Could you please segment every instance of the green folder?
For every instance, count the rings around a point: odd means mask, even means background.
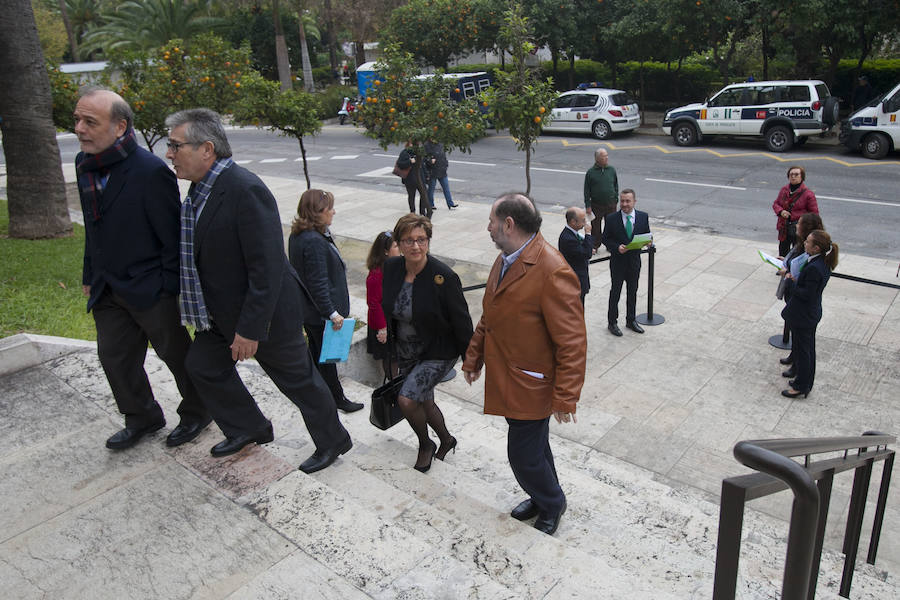
[[[626,245],[626,250],[630,250],[639,249],[651,243],[652,243],[652,233],[647,233],[643,234],[635,234],[631,242]]]

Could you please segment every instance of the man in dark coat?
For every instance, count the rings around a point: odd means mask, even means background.
[[[626,286],[626,327],[637,333],[644,333],[643,328],[635,321],[637,290],[641,267],[640,249],[627,249],[636,234],[650,233],[648,213],[635,210],[636,195],[632,189],[624,189],[620,195],[620,211],[608,215],[602,236],[602,242],[610,254],[610,266],[611,284],[608,308],[608,329],[613,335],[623,336],[617,324],[619,299],[624,282]]]
[[[566,225],[559,236],[558,248],[577,276],[580,284],[582,305],[584,305],[584,298],[590,289],[589,268],[589,261],[593,253],[593,240],[591,223],[586,220],[586,211],[578,207],[570,207],[565,213]],[[579,231],[583,228],[585,232],[583,237]]]
[[[170,129],[168,157],[172,162],[178,177],[193,182],[182,209],[181,264],[181,319],[196,326],[195,340],[186,360],[187,369],[226,439],[210,449],[213,456],[226,456],[237,452],[250,443],[265,444],[275,439],[272,426],[242,382],[235,366],[237,361],[255,358],[274,383],[300,410],[316,450],[299,468],[308,473],[324,469],[352,447],[351,438],[338,419],[335,403],[326,384],[315,367],[302,334],[304,312],[312,310],[311,298],[285,256],[281,224],[274,196],[257,176],[233,163],[219,114],[207,109],[191,109],[170,115],[165,122]]]
[[[165,426],[165,417],[152,392],[144,366],[149,341],[171,371],[183,399],[178,408],[180,423],[167,437],[168,446],[177,446],[196,438],[211,420],[183,364],[191,341],[186,329],[180,324],[176,300],[179,289],[179,198],[175,176],[162,160],[136,144],[131,107],[115,92],[91,87],[83,92],[74,111],[75,128],[82,150],[75,159],[86,234],[83,273],[83,290],[96,323],[98,355],[119,410],[125,417],[125,427],[105,442],[111,450],[131,447],[145,435]]]

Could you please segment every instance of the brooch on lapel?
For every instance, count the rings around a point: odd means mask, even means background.
[[[435,284],[440,285],[444,284],[444,278],[442,275],[438,274],[434,276],[434,280]]]

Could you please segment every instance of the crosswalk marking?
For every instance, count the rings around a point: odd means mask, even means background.
[[[319,156],[307,156],[306,159],[308,162],[311,161],[316,161],[321,159],[323,157]],[[304,158],[300,157],[295,159],[295,162],[302,162]]]
[[[336,155],[331,157],[332,160],[352,160],[357,158],[360,156],[357,154],[355,155]]]
[[[397,177],[392,173],[393,169],[392,165],[387,167],[384,167],[374,170],[368,172],[362,173],[355,175],[358,177],[379,177],[392,178]]]
[[[267,159],[264,159],[260,160],[260,163],[278,163],[283,162],[287,160],[286,158],[271,158]]]

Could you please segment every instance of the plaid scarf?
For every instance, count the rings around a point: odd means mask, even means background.
[[[219,175],[233,164],[232,158],[222,158],[215,161],[202,180],[191,185],[187,196],[182,204],[180,254],[180,286],[179,305],[182,324],[194,326],[198,331],[210,330],[210,321],[194,256],[194,229],[198,215],[202,210]]]
[[[80,160],[76,160],[76,171],[78,178],[79,189],[83,197],[82,207],[86,217],[96,222],[101,218],[100,207],[100,201],[109,176],[110,167],[124,160],[138,148],[134,130],[130,128],[109,147],[97,154],[81,153]]]

